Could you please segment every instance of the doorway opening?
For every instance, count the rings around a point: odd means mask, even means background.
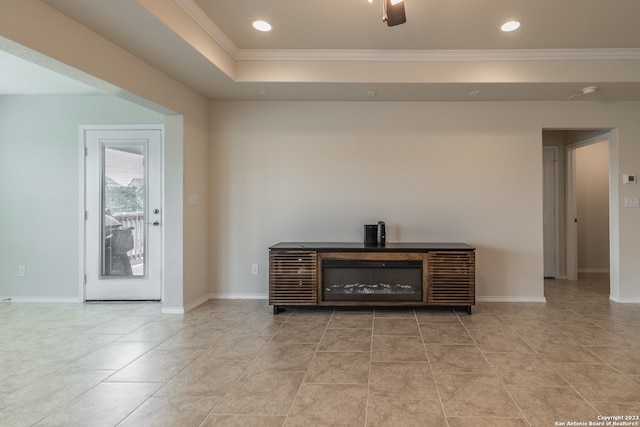
[[[575,129],[544,129],[543,134],[543,184],[544,210],[546,215],[548,202],[554,207],[556,235],[547,233],[546,226],[543,234],[545,267],[544,276],[557,279],[578,280],[578,274],[590,274],[609,275],[610,297],[615,300],[619,289],[617,265],[617,207],[617,131],[608,129],[579,130]],[[550,175],[548,168],[550,152],[554,152],[556,156],[553,163],[556,181],[551,185],[547,182]],[[554,268],[547,269],[550,257],[554,257]]]

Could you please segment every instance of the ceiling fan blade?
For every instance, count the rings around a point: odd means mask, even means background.
[[[384,0],[383,11],[383,22],[387,22],[387,26],[393,26],[405,23],[406,21],[406,16],[405,12],[404,1],[402,1],[394,5],[390,2],[393,0]]]

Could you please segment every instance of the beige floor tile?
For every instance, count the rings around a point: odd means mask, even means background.
[[[524,341],[535,351],[543,356],[545,360],[551,363],[558,363],[562,364],[583,363],[600,364],[603,362],[583,346],[567,336],[551,336],[545,337],[520,334]]]
[[[632,417],[636,416],[640,416],[640,402],[591,402],[595,409],[599,411],[602,415],[611,415],[616,414],[620,415],[624,414],[629,415]],[[638,419],[634,420],[628,420],[631,421],[638,421]],[[624,419],[621,421],[625,421]]]
[[[568,385],[544,359],[540,355],[529,353],[485,353],[484,355],[494,370],[506,385],[524,385],[547,386],[559,387]]]
[[[469,330],[471,335],[471,336],[482,352],[498,352],[521,353],[532,353],[533,349],[515,333],[510,331],[502,331],[499,333],[490,330],[486,331],[479,328]]]
[[[333,309],[327,309],[317,308],[297,308],[293,310],[290,317],[286,318],[286,322],[309,322],[328,323],[333,313]]]
[[[175,322],[161,322],[156,321],[147,323],[118,339],[118,341],[132,341],[147,342],[160,343],[164,341],[182,330],[184,327],[183,325]]]
[[[298,393],[285,423],[289,427],[298,426],[302,427],[345,426],[365,426],[367,395],[367,385],[319,384],[303,384]]]
[[[390,420],[421,425],[422,406],[415,401],[443,401],[448,427],[475,426],[518,427],[544,425],[569,418],[595,420],[594,414],[640,413],[638,398],[640,394],[640,305],[609,302],[607,275],[580,275],[579,281],[545,280],[546,304],[478,303],[471,316],[451,310],[366,308],[352,309],[288,309],[275,317],[267,301],[219,300],[208,302],[183,315],[164,315],[158,303],[72,304],[0,304],[0,425],[14,427],[39,425],[116,425],[128,415],[131,424],[154,423],[154,414],[177,425],[189,425],[192,414],[199,419],[212,404],[216,406],[201,425],[282,426],[289,414],[289,424],[310,426],[343,422],[349,425],[364,426],[367,400],[369,423],[394,424]],[[418,326],[420,333],[413,336],[373,335],[375,318],[377,333],[394,333]],[[354,381],[362,384],[325,384],[302,382],[307,374],[323,381]],[[522,347],[521,339],[532,349],[527,352],[514,352]],[[515,411],[508,398],[512,397],[523,411]],[[368,362],[365,356],[348,357],[352,352],[371,356]],[[459,346],[467,350],[448,351]]]
[[[500,318],[497,314],[489,312],[484,312],[482,313],[476,313],[469,316],[460,316],[459,318],[462,323],[468,328],[473,327],[481,327],[485,328],[490,326],[494,327],[507,326],[504,320]]]
[[[557,325],[562,328],[563,327],[580,327],[585,325],[588,321],[585,317],[579,314],[574,311],[568,310],[554,310],[547,306],[547,310],[542,318],[546,322],[550,324]]]
[[[97,427],[111,427],[117,424],[146,400],[159,388],[160,384],[140,383],[101,383],[74,401],[68,406],[57,411],[37,424],[37,426],[47,426],[84,427],[88,426]]]
[[[326,323],[304,322],[286,322],[281,327],[274,335],[271,339],[272,342],[288,342],[311,343],[316,344],[320,342],[326,328]]]
[[[108,381],[125,382],[166,382],[170,380],[196,359],[200,353],[199,351],[172,351],[152,350],[117,372],[107,379]]]
[[[63,368],[40,378],[6,396],[0,400],[0,425],[3,425],[2,419],[22,419],[25,424],[30,425],[58,410],[91,389],[110,376],[114,372],[107,370],[79,370],[72,368]],[[7,422],[7,425],[18,425],[23,423],[11,423]]]
[[[282,427],[285,421],[286,417],[282,416],[254,415],[226,415],[210,414],[199,427]]]
[[[417,322],[415,318],[376,317],[374,320],[373,333],[375,335],[413,336],[419,336],[420,334]]]
[[[447,417],[472,417],[476,416],[485,417],[521,417],[522,415],[497,376],[484,374],[437,374],[436,382]]]
[[[72,364],[80,369],[121,369],[141,356],[153,348],[156,345],[152,343],[134,342],[112,342],[84,356]]]
[[[473,344],[473,341],[466,329],[460,322],[456,323],[440,323],[420,324],[420,329],[424,343],[426,344],[435,343],[458,344]]]
[[[322,351],[370,351],[371,349],[372,334],[371,329],[327,329],[324,334],[320,342],[318,349]]]
[[[636,402],[640,402],[640,385],[634,382],[610,368],[597,365],[577,364],[556,364],[554,367],[558,373],[586,399],[590,401]]]
[[[203,351],[209,349],[214,341],[218,337],[218,333],[222,329],[193,327],[187,327],[174,335],[155,348],[156,350],[177,351]]]
[[[251,363],[247,372],[254,373],[266,371],[296,371],[307,372],[317,348],[316,344],[270,342],[266,344]]]
[[[374,336],[372,345],[371,358],[372,361],[427,361],[427,356],[421,337],[380,336]]]
[[[213,414],[249,414],[285,416],[288,412],[304,377],[304,373],[292,372],[264,372],[247,376],[238,381],[232,389],[227,392],[214,409]]]
[[[593,353],[612,367],[621,373],[626,375],[635,376],[640,375],[640,352],[636,347],[628,346],[619,346],[593,347],[589,346],[587,349]]]
[[[49,360],[53,359],[58,360],[74,361],[120,338],[120,335],[90,335],[84,332],[71,338],[67,338],[55,344],[50,346],[45,349]]]
[[[587,402],[570,387],[540,387],[518,386],[508,386],[507,388],[514,399],[522,411],[532,427],[553,426],[556,422],[577,421],[596,421],[598,414]]]
[[[328,328],[331,329],[367,329],[371,330],[373,323],[373,312],[369,313],[335,311],[329,323]]]
[[[130,333],[150,322],[153,318],[146,316],[119,316],[92,328],[87,331],[90,334],[101,334],[99,335],[112,334],[125,335]]]
[[[275,316],[270,313],[243,313],[243,317],[231,328],[239,333],[247,333],[262,336],[270,337],[278,331],[282,324],[286,321],[286,317]]]
[[[473,345],[451,345],[427,344],[426,348],[429,360],[434,373],[438,374],[443,373],[492,373],[492,369],[486,361],[477,346]]]
[[[224,360],[253,360],[260,351],[269,340],[269,337],[256,335],[251,333],[231,333],[217,337],[212,343],[209,349],[203,351],[200,357],[202,358]]]
[[[371,396],[382,398],[397,399],[406,399],[429,400],[439,399],[438,394],[433,377],[431,373],[431,369],[428,362],[372,362],[370,368],[369,392]]]
[[[16,364],[13,363],[0,365],[0,392],[7,393],[11,393],[29,385],[40,378],[53,372],[60,368],[60,361],[35,361],[30,356],[25,356],[24,361],[20,361]]]
[[[195,427],[200,426],[202,422],[212,410],[217,400],[210,398],[168,397],[151,397],[125,419],[122,423],[118,424],[119,427],[147,427],[166,426]]]
[[[249,361],[201,360],[198,359],[183,370],[164,386],[156,395],[161,396],[209,397],[221,397],[230,390],[233,385],[242,377],[248,365]]]
[[[412,309],[399,307],[397,308],[375,308],[374,313],[374,317],[400,317],[415,318],[415,311]]]
[[[449,427],[531,427],[525,418],[508,418],[500,417],[502,418],[492,417],[447,417],[447,422]]]
[[[416,309],[415,313],[418,323],[453,323],[457,324],[461,323],[461,322],[457,314],[454,310],[426,310]]]
[[[585,346],[608,346],[623,347],[627,345],[623,338],[607,332],[604,328],[590,324],[583,324],[567,326],[563,325],[558,326],[559,329],[579,343]]]
[[[308,383],[341,384],[367,384],[369,380],[369,372],[370,352],[317,352],[311,363],[304,381]]]
[[[368,403],[366,427],[382,427],[397,426],[408,427],[412,426],[439,427],[447,425],[445,419],[439,400],[402,400],[392,399],[370,398]]]

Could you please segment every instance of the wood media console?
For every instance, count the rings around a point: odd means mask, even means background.
[[[421,306],[464,307],[469,315],[475,302],[475,248],[463,243],[389,243],[384,246],[368,246],[361,243],[305,243],[281,242],[269,248],[269,304],[274,306],[274,315],[284,306]]]

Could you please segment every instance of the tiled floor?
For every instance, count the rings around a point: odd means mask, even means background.
[[[577,282],[548,281],[546,287],[547,303],[479,303],[472,314],[421,310],[288,310],[275,317],[265,301],[211,301],[183,316],[160,314],[158,304],[115,304],[51,305],[0,303],[0,426],[303,426],[553,426],[571,422],[597,422],[599,416],[640,416],[640,305],[610,303],[606,275],[587,275]]]

